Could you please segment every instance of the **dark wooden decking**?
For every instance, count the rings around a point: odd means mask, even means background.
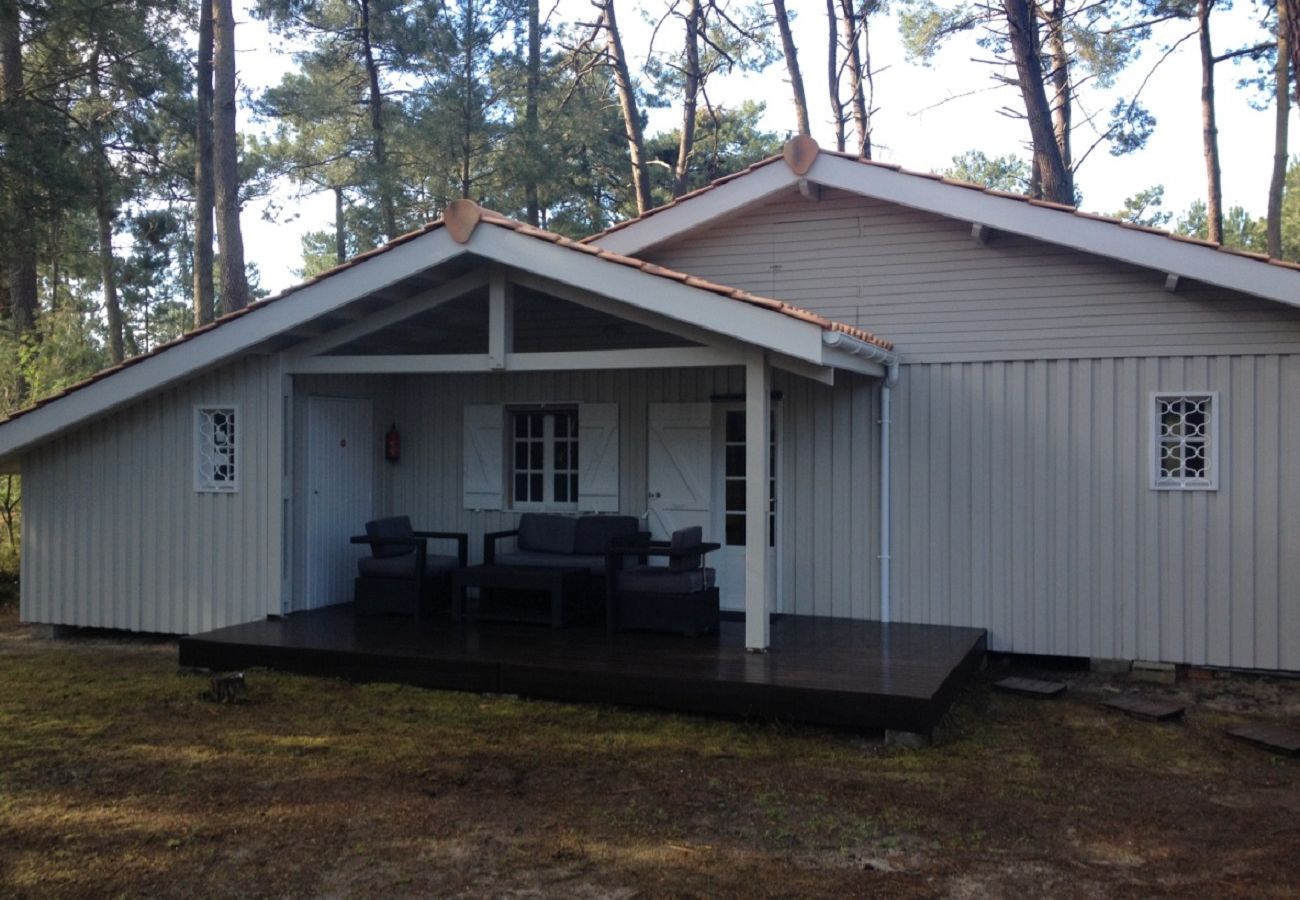
[[[557,700],[633,705],[716,715],[775,719],[854,728],[928,732],[939,722],[961,684],[976,670],[985,650],[985,631],[978,629],[789,616],[772,621],[772,650],[758,655],[745,652],[742,621],[724,621],[718,635],[700,638],[640,633],[606,634],[602,627],[554,629],[512,624],[457,625],[443,619],[416,625],[402,618],[356,618],[346,605],[274,620],[251,623],[182,638],[179,648],[181,665],[227,670],[261,666],[288,671]]]

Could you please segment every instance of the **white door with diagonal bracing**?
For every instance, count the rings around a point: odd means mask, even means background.
[[[370,401],[364,399],[309,397],[307,410],[306,587],[297,609],[310,609],[352,600],[357,557],[370,552],[366,546],[350,544],[349,536],[364,533],[364,523],[373,517],[374,461],[378,451]]]
[[[648,428],[648,528],[655,540],[667,540],[676,529],[698,525],[703,527],[705,541],[713,541],[712,492],[712,412],[710,403],[653,403],[649,405]]]

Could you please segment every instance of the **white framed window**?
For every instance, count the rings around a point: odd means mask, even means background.
[[[1152,445],[1151,450],[1151,488],[1159,490],[1217,490],[1219,437],[1218,430],[1218,395],[1214,392],[1171,392],[1151,394]]]
[[[238,411],[236,406],[224,405],[220,406],[196,406],[194,412],[194,446],[195,490],[201,492],[233,493],[239,490]]]
[[[508,411],[511,448],[508,481],[511,507],[520,510],[577,510],[579,506],[579,447],[578,412],[577,408],[549,409],[513,409]]]

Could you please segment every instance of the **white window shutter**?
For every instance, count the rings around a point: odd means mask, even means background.
[[[504,408],[497,404],[471,404],[464,407],[463,504],[467,510],[500,510],[504,508]]]
[[[578,413],[580,470],[579,475],[579,510],[585,512],[619,512],[619,433],[618,404],[605,404],[580,404]]]

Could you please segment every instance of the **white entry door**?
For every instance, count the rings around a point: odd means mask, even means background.
[[[370,552],[367,546],[349,544],[349,536],[364,532],[364,523],[373,517],[374,462],[377,451],[370,400],[309,397],[307,413],[307,494],[306,517],[306,589],[296,609],[311,609],[352,600],[357,557]]]
[[[712,412],[710,403],[652,403],[649,408],[648,425],[649,440],[647,481],[648,487],[648,527],[655,540],[667,540],[676,529],[698,525],[703,527],[705,541],[716,540],[711,512],[712,498]]]
[[[746,518],[749,512],[746,508],[746,415],[743,405],[716,405],[713,411],[713,530],[723,547],[708,556],[716,570],[722,609],[743,611],[745,600],[746,542]],[[776,508],[778,493],[777,475],[779,471],[778,440],[779,417],[773,409],[770,431],[769,464],[771,475],[768,487],[767,517],[768,555],[767,568],[769,583],[770,612],[780,610],[777,544],[778,540]]]

